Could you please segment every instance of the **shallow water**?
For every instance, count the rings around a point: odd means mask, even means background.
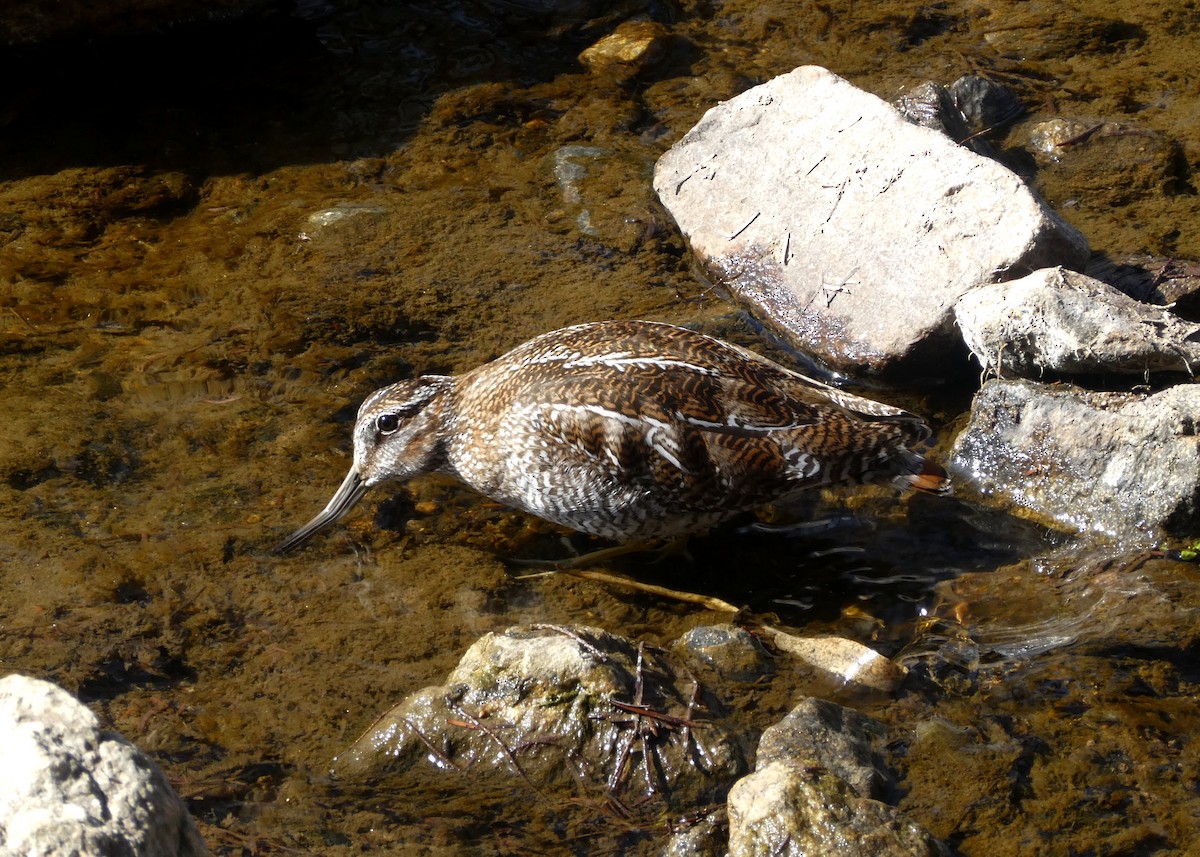
[[[57,680],[163,763],[217,853],[402,851],[654,853],[673,820],[653,811],[620,824],[601,803],[530,794],[512,781],[427,771],[369,785],[330,781],[328,762],[402,695],[438,681],[481,633],[525,622],[585,623],[660,643],[725,616],[563,577],[520,579],[504,557],[562,555],[557,531],[430,480],[371,496],[360,513],[285,559],[266,550],[325,503],[348,467],[349,424],[367,391],[413,372],[460,372],[543,330],[593,318],[643,317],[690,323],[754,344],[751,329],[694,274],[684,248],[649,188],[653,161],[715,102],[803,63],[818,63],[887,98],[902,86],[980,71],[1014,87],[1033,112],[1123,120],[1176,142],[1172,161],[1131,188],[1019,156],[1020,126],[1002,143],[1100,253],[1200,256],[1200,220],[1190,172],[1200,156],[1196,10],[1160,2],[1124,6],[1032,3],[858,4],[735,3],[646,8],[673,33],[667,57],[635,80],[595,78],[573,59],[619,20],[556,21],[511,4],[499,8],[350,3],[111,40],[11,51],[0,153],[0,394],[9,429],[0,440],[0,668]],[[1078,546],[974,501],[968,488],[951,500],[875,491],[823,498],[809,516],[841,518],[829,531],[791,536],[722,529],[686,559],[621,558],[613,568],[660,584],[714,594],[805,631],[843,633],[896,656],[914,671],[898,697],[845,699],[888,722],[899,806],[969,855],[1185,853],[1198,817],[1194,571],[1111,546]],[[746,701],[743,726],[750,733],[776,720],[815,679],[782,671],[768,687],[712,689]],[[960,388],[921,401],[948,428],[971,394]]]

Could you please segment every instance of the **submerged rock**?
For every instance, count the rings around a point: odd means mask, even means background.
[[[0,682],[0,766],[4,780],[0,792],[0,853],[49,857],[71,857],[75,855],[144,855],[158,857],[204,855],[208,852],[185,805],[171,787],[161,769],[141,751],[119,735],[102,729],[95,715],[66,691],[52,683],[12,674]]]
[[[427,759],[445,768],[509,771],[540,787],[574,787],[581,782],[603,787],[608,794],[623,801],[632,793],[659,793],[675,807],[719,799],[735,778],[747,768],[744,749],[701,702],[703,696],[693,681],[677,677],[662,652],[594,628],[528,626],[485,635],[470,648],[443,685],[427,688],[406,698],[333,762],[336,776],[359,776],[398,770]]]
[[[1163,533],[1193,534],[1200,509],[1200,444],[1196,444],[1197,416],[1200,412],[1200,386],[1187,384],[1150,395],[1088,392],[1069,385],[1050,386],[1022,380],[987,381],[973,402],[970,422],[955,441],[949,468],[987,494],[1002,496],[1042,523],[1072,532],[1157,541]]]
[[[645,180],[653,164],[638,155],[618,152],[598,146],[568,145],[557,149],[545,160],[561,194],[561,208],[552,209],[546,216],[551,224],[570,219],[580,234],[621,252],[632,252],[646,236],[647,224],[628,212],[649,206],[650,191]]]
[[[901,94],[893,101],[893,105],[907,121],[944,133],[956,142],[967,145],[974,151],[992,157],[992,152],[987,148],[976,145],[984,135],[1007,126],[1024,112],[1024,107],[1012,89],[977,75],[967,75],[960,78],[948,87],[929,81]]]
[[[1179,173],[1177,145],[1157,131],[1098,118],[1079,118],[1056,117],[1034,125],[1029,132],[1029,147],[1040,162],[1039,184],[1049,199],[1065,199],[1087,198],[1089,206],[1119,206],[1148,195],[1165,194],[1186,182]]]
[[[1194,367],[1200,366],[1200,325],[1182,321],[1167,310],[1143,304],[1092,277],[1060,268],[1044,269],[1016,281],[977,288],[962,296],[955,308],[957,321],[969,348],[986,370],[996,370],[1036,378],[1047,372],[1067,374],[1125,373],[1138,375],[1168,371],[1194,373]]]
[[[634,20],[621,23],[614,31],[586,49],[578,56],[579,62],[594,74],[605,74],[619,79],[637,74],[651,67],[664,55],[669,36],[667,29],[656,21]]]
[[[861,797],[839,777],[817,764],[792,761],[774,761],[739,781],[730,792],[728,809],[730,829],[729,854],[733,857],[744,855],[860,855],[874,857],[909,855],[949,855],[949,851],[925,829],[888,804]]]
[[[702,626],[691,629],[680,638],[678,646],[682,652],[702,665],[713,670],[724,679],[742,682],[755,681],[773,672],[770,659],[751,634],[742,627],[727,624],[714,626]]]
[[[1001,569],[967,573],[938,584],[937,591],[946,603],[955,603],[967,623],[959,632],[969,638],[972,650],[964,660],[945,646],[952,637],[941,627],[912,648],[919,651],[929,642],[943,664],[957,660],[950,671],[960,679],[970,676],[970,693],[982,690],[1017,659],[1030,659],[1069,645],[1076,654],[1090,653],[1102,657],[1117,651],[1159,652],[1171,661],[1185,662],[1200,639],[1200,578],[1175,562],[1149,552],[1108,553],[1093,551],[1081,552],[1074,546]]]
[[[716,106],[658,162],[653,185],[711,277],[779,329],[790,341],[836,368],[858,373],[945,376],[948,355],[962,352],[953,323],[953,304],[970,288],[1052,265],[1082,266],[1088,256],[1087,240],[1038,200],[1013,172],[952,142],[942,134],[907,123],[893,107],[819,67],[802,67]]]

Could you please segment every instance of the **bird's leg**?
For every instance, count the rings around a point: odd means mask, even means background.
[[[695,561],[689,550],[689,535],[683,535],[669,540],[662,544],[653,548],[648,547],[644,548],[653,551],[656,555],[652,562],[659,563],[671,557],[681,556],[689,562]]]
[[[632,541],[592,551],[569,558],[553,560],[523,559],[510,559],[515,564],[525,566],[558,570],[568,570],[581,568],[627,554],[646,551],[664,552],[671,551],[675,541],[663,546],[651,541]],[[664,553],[656,561],[668,555]]]

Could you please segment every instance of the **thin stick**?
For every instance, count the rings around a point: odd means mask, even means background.
[[[427,738],[407,717],[402,720],[408,726],[412,733],[438,760],[442,764],[460,771],[465,770],[460,766],[435,747],[429,738]]]
[[[456,705],[455,710],[462,715],[496,742],[505,754],[516,771],[537,795],[543,796],[542,792],[538,787],[529,777],[523,769],[513,752],[495,732],[487,726],[479,719]]]
[[[702,727],[702,723],[656,711],[648,705],[641,705],[610,699],[609,704],[625,712],[656,721],[672,728],[684,728],[688,729]]]
[[[611,584],[689,603],[695,603],[717,612],[739,613],[742,609],[716,597],[682,591],[643,582],[608,572],[577,569],[569,569],[558,572],[585,579]]]

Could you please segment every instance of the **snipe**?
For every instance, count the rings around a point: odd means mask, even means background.
[[[579,531],[625,543],[669,539],[703,530],[747,510],[816,487],[842,483],[890,481],[937,493],[949,490],[945,472],[909,447],[928,438],[929,427],[914,414],[826,386],[743,348],[678,326],[644,321],[609,321],[583,324],[546,333],[461,376],[423,376],[376,390],[360,406],[354,430],[354,464],[325,509],[276,548],[290,551],[344,515],[376,484],[432,472],[448,473],[487,497]]]

